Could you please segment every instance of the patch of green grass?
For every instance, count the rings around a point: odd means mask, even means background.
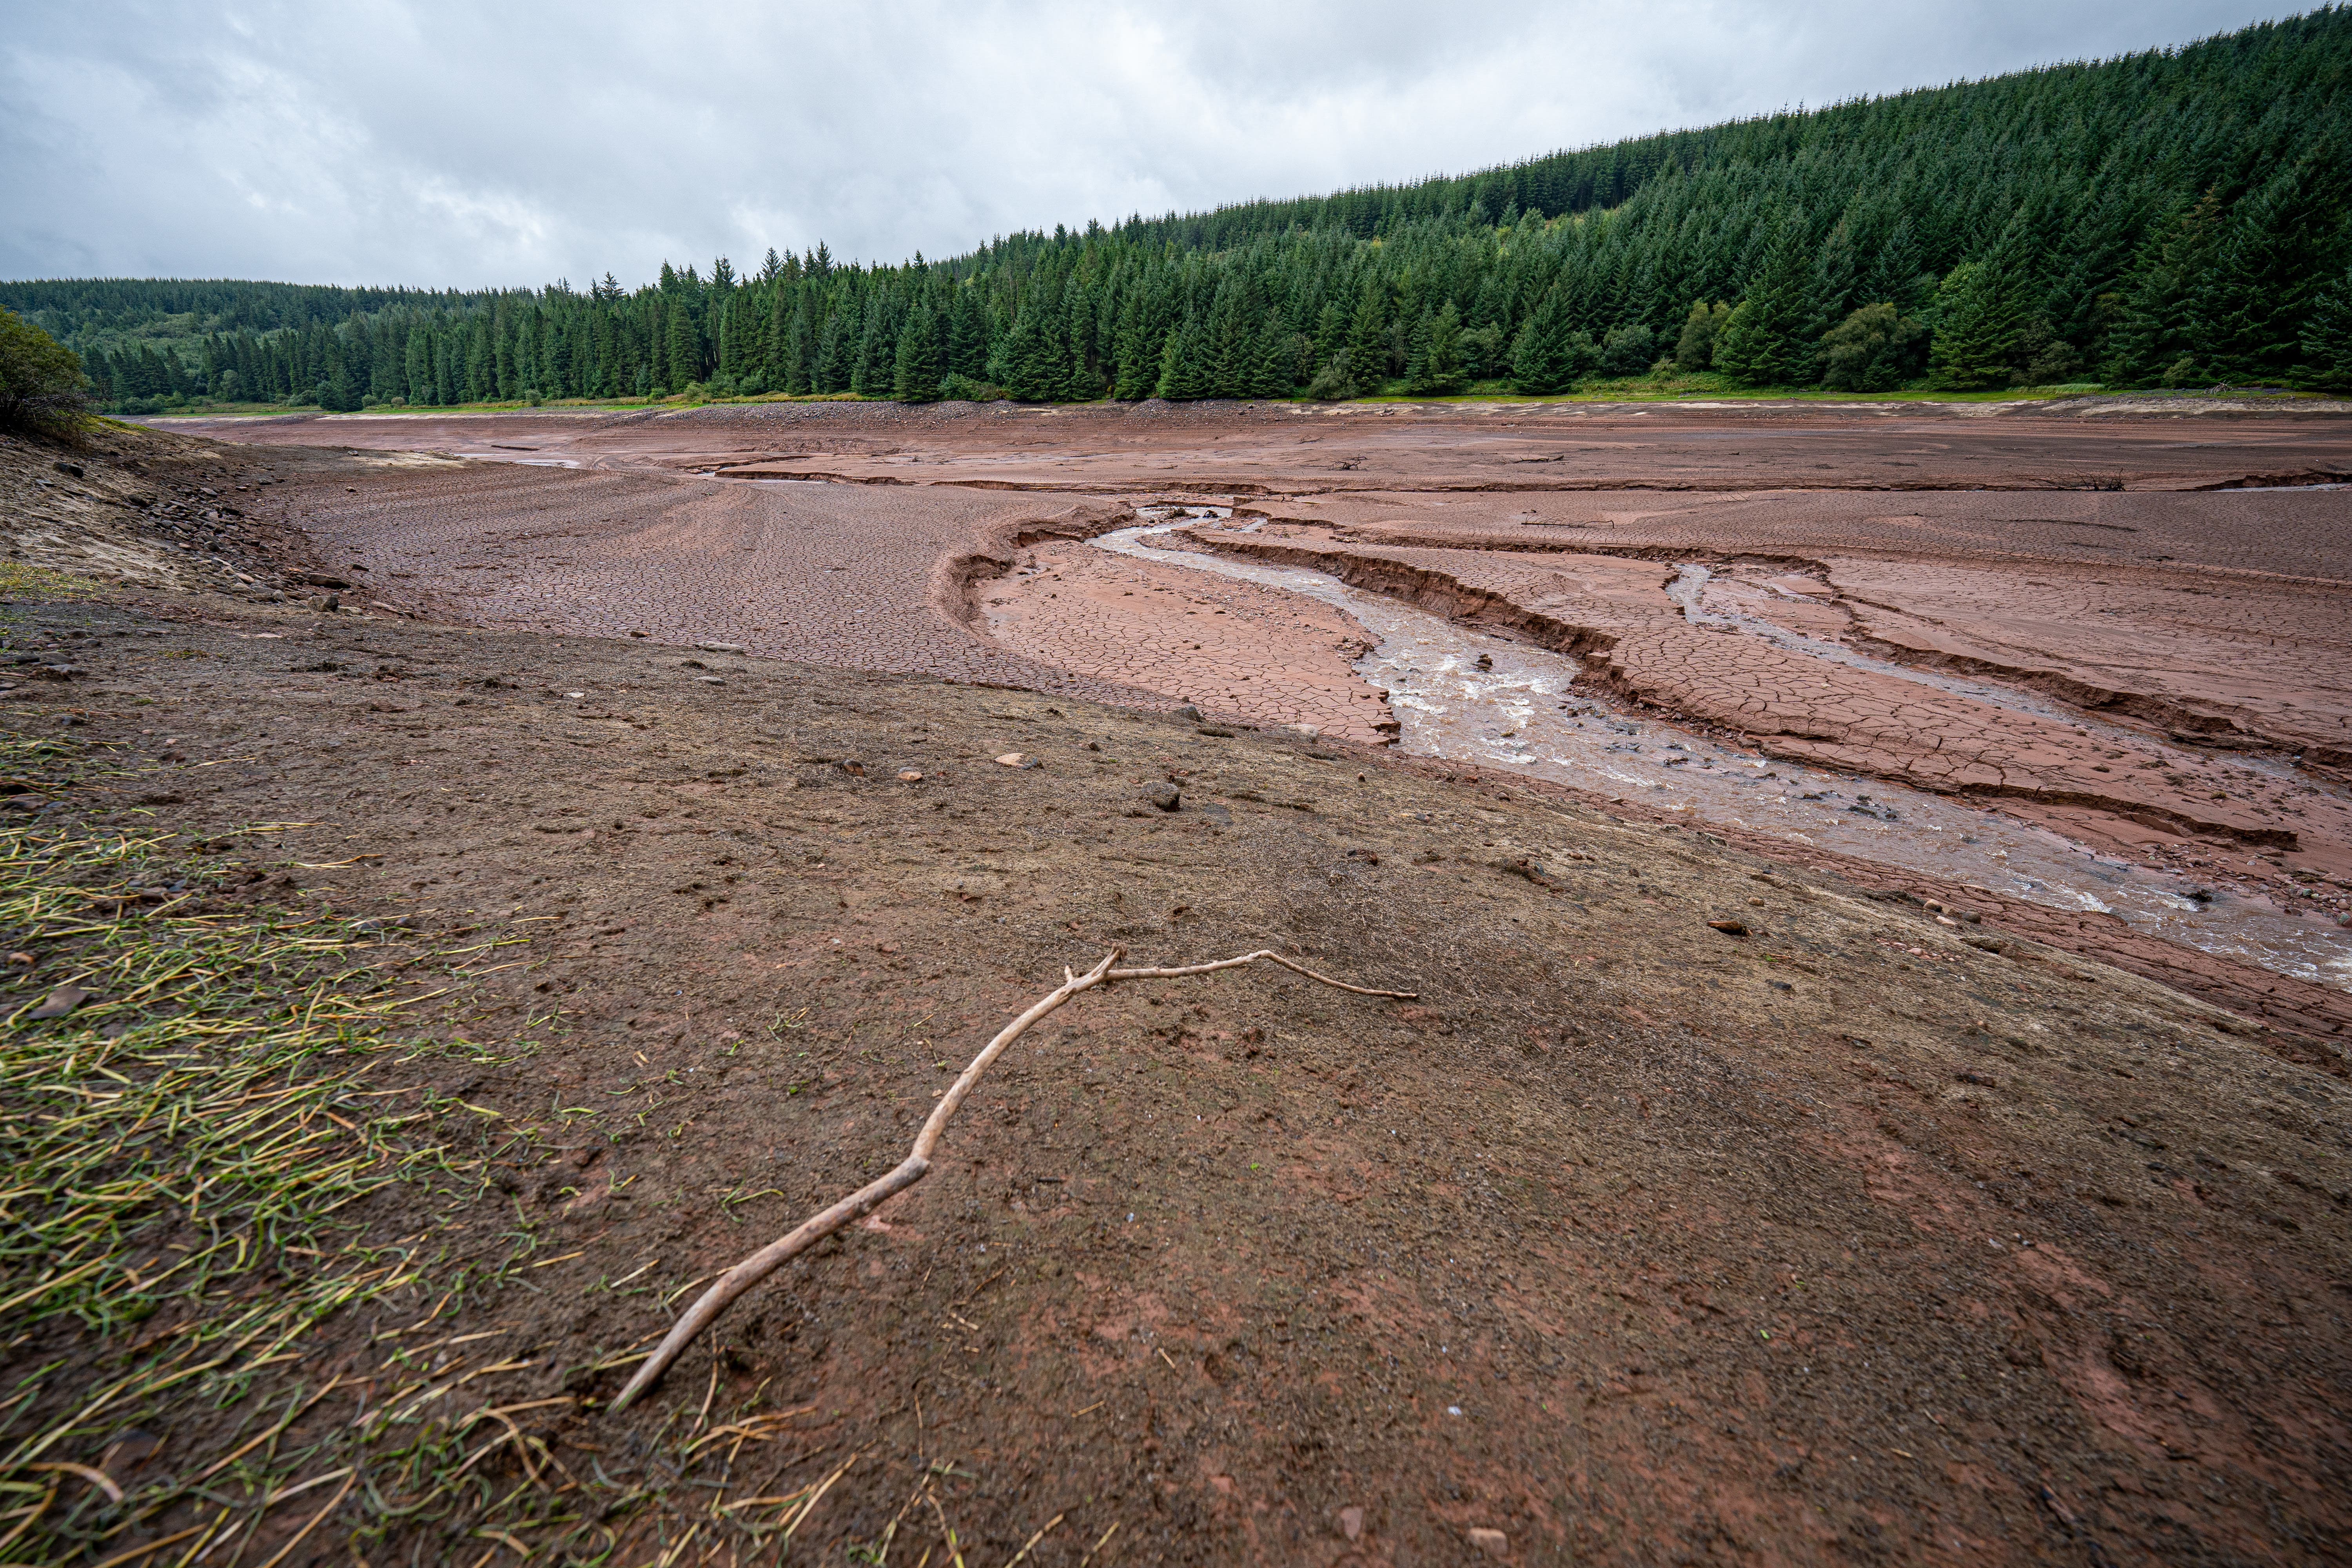
[[[78,826],[65,803],[79,785],[106,780],[107,766],[60,742],[0,738],[0,765],[21,793],[58,802],[46,813],[0,826],[0,939],[8,973],[40,976],[0,1003],[0,1320],[7,1325],[11,1375],[0,1394],[0,1562],[97,1561],[157,1517],[194,1509],[214,1533],[265,1507],[318,1447],[269,1450],[222,1465],[200,1451],[176,1455],[168,1476],[123,1487],[103,1469],[111,1452],[242,1405],[286,1426],[324,1393],[302,1368],[304,1339],[334,1312],[423,1291],[462,1292],[425,1236],[376,1244],[348,1211],[373,1194],[396,1187],[422,1215],[473,1202],[482,1187],[480,1150],[455,1148],[446,1109],[389,1106],[376,1070],[418,1049],[389,1031],[401,1005],[373,969],[352,962],[364,937],[334,920],[260,912],[211,915],[180,912],[192,894],[153,896],[159,880],[201,884],[208,867],[175,852],[167,833]]]
[[[257,847],[256,826],[187,844],[159,826],[93,823],[87,811],[135,773],[67,741],[0,736],[0,1563],[262,1565],[346,1558],[474,1563],[508,1548],[563,1563],[777,1559],[858,1455],[806,1436],[761,1387],[720,1397],[717,1378],[646,1412],[640,1436],[564,1459],[561,1423],[594,1402],[583,1390],[635,1363],[693,1280],[672,1278],[653,1259],[619,1280],[558,1286],[536,1217],[491,1188],[497,1170],[543,1168],[549,1152],[537,1128],[433,1085],[457,1063],[466,1079],[530,1047],[469,1042],[454,1031],[472,968],[520,941],[467,927],[394,964],[362,950],[373,933],[328,916],[263,910],[196,910],[213,878],[280,863],[226,858]],[[594,1293],[640,1294],[645,1341],[616,1346],[517,1342],[512,1305],[562,1289]],[[61,1016],[35,1018],[60,986],[89,994]],[[447,989],[412,997],[401,971]],[[513,1392],[538,1367],[539,1393]]]
[[[32,565],[19,561],[0,561],[0,600],[31,599],[50,602],[61,600],[89,600],[104,597],[107,590],[100,584],[55,569]]]

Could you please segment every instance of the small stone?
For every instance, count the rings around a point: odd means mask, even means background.
[[[704,641],[694,645],[699,650],[722,654],[741,656],[746,655],[748,651],[745,646],[728,642]]]
[[[1173,711],[1173,717],[1195,723],[1202,722],[1203,715],[1196,706],[1190,703],[1178,706]]]
[[[993,760],[997,764],[1013,768],[1019,768],[1024,765],[1025,758],[1024,753],[1012,752],[997,756]]]
[[[1507,1554],[1507,1539],[1505,1532],[1497,1529],[1475,1527],[1468,1531],[1469,1542],[1475,1548],[1493,1557],[1501,1558]]]
[[[70,1013],[90,997],[91,993],[83,988],[70,985],[63,985],[51,990],[45,1001],[26,1016],[32,1020],[43,1020],[61,1017]]]
[[[1339,1510],[1338,1518],[1342,1533],[1348,1541],[1354,1542],[1360,1539],[1362,1531],[1365,1511],[1360,1507],[1351,1506]]]
[[[5,961],[7,966],[15,967],[32,968],[37,962],[34,954],[20,951],[9,952]]]
[[[925,775],[921,772],[914,770],[903,770],[898,773],[897,777],[900,782],[908,783],[918,783],[922,781]]]
[[[1989,936],[1967,936],[1962,939],[1966,945],[1978,950],[2000,954],[2007,950],[2009,943],[2003,939]]]
[[[1711,929],[1734,936],[1745,936],[1749,929],[1742,921],[1727,919],[1710,921],[1706,922]]]
[[[1180,808],[1181,803],[1181,791],[1173,784],[1163,781],[1147,785],[1140,792],[1143,799],[1163,812],[1174,812]]]
[[[716,676],[707,675],[695,678],[698,682],[723,686],[727,683],[723,678]]]
[[[571,691],[564,694],[567,699],[573,700],[580,700],[584,698],[586,694],[582,691]]]

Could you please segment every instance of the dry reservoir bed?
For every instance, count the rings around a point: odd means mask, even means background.
[[[1528,405],[1328,410],[1283,405],[992,410],[803,404],[670,414],[372,417],[215,423],[258,446],[348,440],[359,451],[426,441],[489,463],[287,487],[277,507],[373,595],[483,624],[645,635],[858,668],[942,674],[1317,732],[1560,785],[1625,808],[1773,843],[1803,865],[1850,856],[1902,870],[1913,890],[1990,910],[2023,906],[2042,937],[2071,921],[2093,949],[2167,978],[2231,975],[2227,1004],[2336,1040],[2352,1022],[2352,627],[2343,611],[2351,442],[2340,416],[2174,415],[2099,401],[2015,410]],[[1137,551],[1132,529],[1178,515],[1192,526]]]
[[[1973,898],[1939,920],[1885,868],[1473,765],[1086,700],[1079,674],[1044,692],[788,663],[723,606],[679,631],[690,567],[606,550],[724,483],[668,473],[384,468],[365,457],[194,445],[142,458],[142,483],[184,474],[290,525],[275,576],[45,598],[18,578],[9,645],[80,673],[23,680],[7,701],[18,743],[58,738],[126,773],[26,789],[16,833],[169,834],[145,879],[190,900],[147,920],[369,920],[352,956],[413,1041],[353,1088],[433,1129],[472,1188],[392,1186],[295,1237],[253,1226],[251,1298],[365,1258],[410,1258],[278,1356],[266,1342],[135,1407],[89,1409],[94,1393],[198,1320],[179,1296],[116,1331],[44,1306],[8,1353],[37,1455],[105,1473],[125,1499],[33,1470],[52,1558],[86,1561],[233,1527],[261,1562],[316,1517],[294,1560],[472,1560],[483,1552],[769,1561],[788,1521],[796,1554],[993,1561],[1148,1562],[1763,1559],[2331,1559],[2343,1553],[2351,1158],[2324,994],[2283,1026],[2256,1022],[2298,983],[2185,966],[2165,985],[2097,960],[2093,918]],[[601,1407],[698,1280],[898,1158],[939,1089],[991,1030],[1112,943],[1160,963],[1270,947],[1415,1001],[1377,1002],[1251,973],[1086,996],[1008,1055],[950,1131],[933,1177],[742,1301],[646,1404],[615,1419]],[[940,497],[979,522],[908,574],[835,545],[863,512],[798,510],[755,550],[889,586],[824,637],[905,626],[994,659],[966,588],[1055,593],[1046,562],[1148,496],[982,496]],[[451,586],[478,577],[490,598],[575,571],[633,595],[604,637],[253,602],[361,567],[399,609],[457,614]],[[201,1234],[184,1182],[146,1196],[89,1280],[12,1261],[10,1279],[70,1304]],[[1234,653],[1282,630],[1276,606],[1190,567],[1103,556],[1254,629],[1184,639]],[[120,984],[60,1019],[9,1023],[18,1050],[86,1049],[156,1026]],[[56,559],[103,529],[122,560],[187,554],[119,509],[39,525]],[[284,1468],[188,1492],[191,1479],[283,1419]],[[79,936],[39,935],[23,1001],[75,979]],[[794,484],[789,505],[929,504],[902,487]],[[1340,537],[1260,509],[1300,549],[1490,551]],[[309,1130],[373,1129],[376,1100],[342,1100]],[[1302,617],[1299,637],[1338,658],[1339,623]],[[2116,925],[2116,958],[2164,968]],[[530,615],[591,614],[542,589]],[[1628,700],[1579,691],[1594,724]],[[18,752],[27,781],[68,765]]]

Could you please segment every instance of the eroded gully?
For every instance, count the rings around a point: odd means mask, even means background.
[[[1287,591],[1339,608],[1360,623],[1376,646],[1354,666],[1365,681],[1384,691],[1400,727],[1398,748],[1411,753],[1539,778],[1594,794],[1909,869],[2055,908],[2111,912],[2133,926],[2187,946],[2352,991],[2352,939],[2331,924],[2286,913],[2266,900],[2216,889],[2199,900],[2180,878],[2107,858],[2042,827],[1900,784],[1787,763],[1620,710],[1575,690],[1578,659],[1475,629],[1344,584],[1318,572],[1157,546],[1148,542],[1185,521],[1163,520],[1097,536],[1092,544],[1118,554]],[[1857,661],[1863,657],[1703,603],[1706,569],[1689,565],[1677,578],[1675,596],[1687,612],[1811,656]],[[2009,708],[2042,711],[2049,705],[2008,689],[1887,666],[1888,670]]]

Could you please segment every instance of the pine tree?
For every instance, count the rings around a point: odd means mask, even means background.
[[[1416,329],[1407,373],[1408,389],[1418,395],[1443,395],[1459,392],[1466,382],[1460,353],[1460,313],[1450,300],[1440,310],[1425,313]]]
[[[2145,386],[2170,374],[2177,385],[2200,379],[2191,308],[2199,279],[2212,271],[2226,217],[2218,193],[2210,192],[2153,235],[2135,264],[2118,319],[2107,338],[2108,360],[2102,375],[2110,384]]]
[[[985,309],[978,288],[966,286],[955,289],[950,347],[950,366],[952,373],[976,381],[984,375],[989,346]]]
[[[1965,263],[1947,275],[1937,291],[1934,310],[1934,337],[1930,355],[1937,385],[1958,390],[1979,389],[2008,384],[2023,324],[2018,302],[1991,261]]]
[[[2352,390],[2352,268],[2336,277],[2332,287],[2315,291],[2299,337],[2302,379],[2305,384],[2330,390]]]
[[[670,311],[667,339],[667,362],[665,366],[671,390],[676,393],[700,380],[701,351],[696,326],[687,307],[681,300]]]
[[[1255,342],[1243,395],[1253,398],[1275,398],[1287,396],[1295,387],[1297,355],[1293,339],[1278,313],[1269,310],[1262,317]]]
[[[1154,395],[1168,400],[1196,400],[1214,395],[1207,325],[1203,316],[1191,316],[1167,338],[1163,352],[1161,373]]]
[[[2301,355],[2299,337],[2316,293],[2347,257],[2347,177],[2333,149],[2325,162],[2308,158],[2235,203],[2209,270],[2197,279],[2189,300],[2189,328],[2199,358],[2221,375],[2242,381],[2284,380],[2292,374]]]
[[[1368,279],[1363,286],[1353,319],[1349,351],[1349,376],[1361,386],[1375,389],[1389,377],[1391,364],[1388,340],[1389,315],[1386,286],[1377,279]]]
[[[938,314],[927,300],[915,308],[898,335],[892,392],[897,400],[908,403],[924,403],[938,400],[941,395],[940,384],[946,374],[946,358]]]
[[[1783,220],[1758,282],[1723,324],[1715,340],[1713,357],[1716,369],[1755,385],[1802,384],[1814,379],[1821,325],[1815,274],[1801,220]]]
[[[1571,390],[1577,378],[1566,300],[1557,288],[1545,295],[1515,340],[1511,359],[1512,376],[1519,392],[1546,396]]]

